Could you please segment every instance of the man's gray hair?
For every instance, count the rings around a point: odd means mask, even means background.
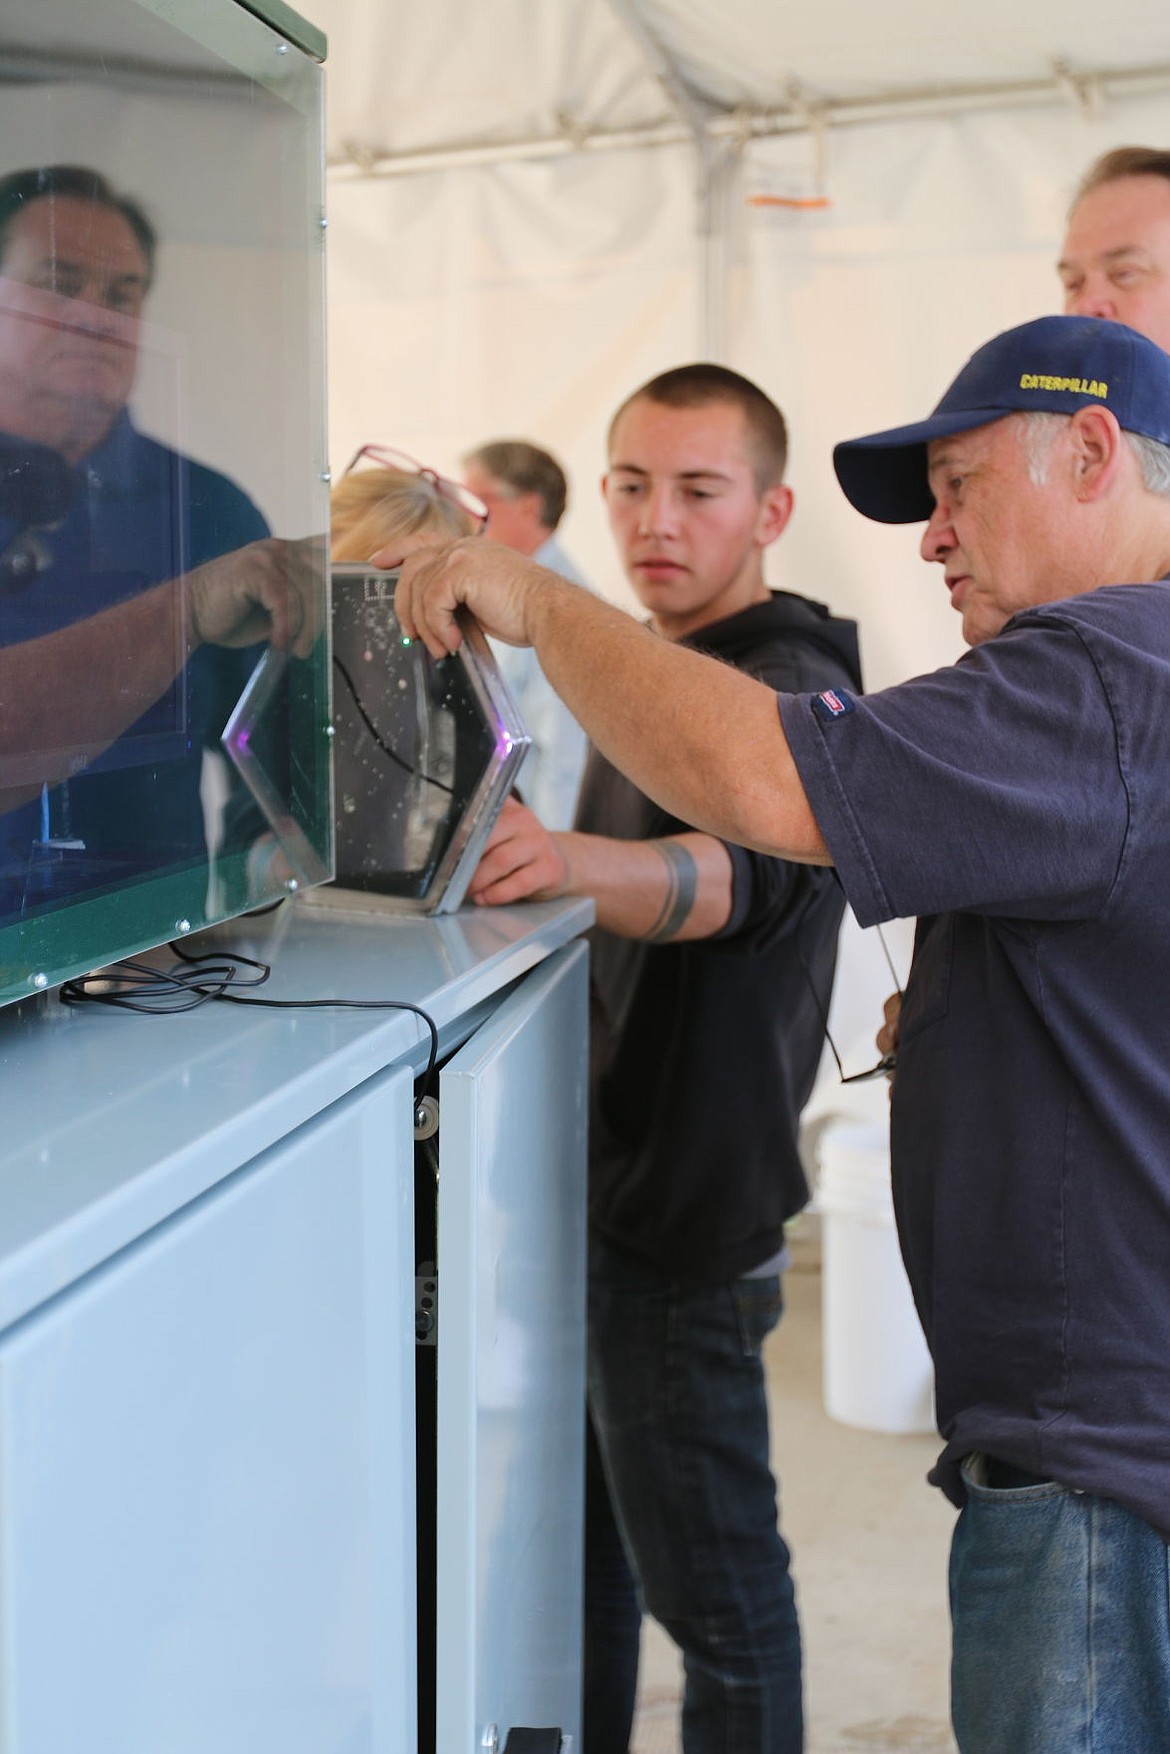
[[[1048,411],[1031,411],[1019,415],[1021,442],[1027,459],[1030,479],[1037,485],[1046,485],[1052,446],[1063,424],[1070,416]],[[1126,431],[1123,435],[1137,459],[1145,488],[1158,496],[1170,498],[1170,447],[1141,434]]]
[[[1126,431],[1124,436],[1138,458],[1144,483],[1148,490],[1158,495],[1170,498],[1170,447],[1144,435]]]
[[[477,466],[511,497],[531,493],[537,494],[540,504],[540,521],[547,530],[555,532],[567,508],[568,485],[564,470],[551,453],[526,440],[506,439],[486,442],[464,456],[463,465]]]

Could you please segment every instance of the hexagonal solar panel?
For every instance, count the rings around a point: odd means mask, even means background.
[[[335,836],[335,884],[306,898],[319,905],[344,907],[358,890],[388,909],[430,913],[458,908],[497,813],[514,782],[530,740],[481,631],[470,619],[463,623],[464,640],[457,653],[438,662],[402,633],[392,607],[397,575],[357,565],[332,568]],[[258,733],[277,684],[258,677],[225,732],[225,744],[302,882],[320,883],[297,829],[286,782],[256,759],[265,739]],[[279,654],[269,654],[263,664],[279,670]]]

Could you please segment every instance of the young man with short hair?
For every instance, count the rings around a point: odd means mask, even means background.
[[[660,809],[594,750],[587,766],[574,832],[551,835],[520,805],[505,809],[470,889],[481,905],[572,894],[594,897],[590,1167],[589,1464],[587,1472],[585,1754],[626,1754],[635,1696],[639,1610],[617,1530],[620,1526],[645,1605],[681,1647],[686,1675],[683,1744],[688,1754],[797,1754],[802,1746],[800,1638],[787,1549],[778,1532],[760,1345],[780,1316],[785,1222],[809,1196],[797,1150],[797,1123],[818,1065],[843,903],[831,875],[745,851]],[[787,439],[781,412],[753,383],[717,365],[693,365],[663,374],[634,393],[613,418],[603,490],[617,550],[657,641],[708,653],[778,689],[860,687],[855,627],[804,598],[768,588],[762,562],[792,515],[792,492],[783,482]],[[657,692],[633,684],[626,710],[653,716]]]

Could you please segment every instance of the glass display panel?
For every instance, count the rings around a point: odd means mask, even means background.
[[[336,860],[336,885],[312,892],[314,905],[344,905],[344,891],[360,890],[380,897],[387,907],[420,912],[450,912],[459,905],[493,822],[518,772],[530,741],[480,629],[468,619],[459,652],[436,663],[421,644],[404,637],[392,607],[397,575],[354,565],[332,567],[332,638]],[[275,694],[294,667],[271,653],[225,735],[226,746],[284,847],[289,869],[298,880],[307,875],[301,838],[287,836],[290,779],[279,755],[280,740],[265,725]]]
[[[281,670],[267,732],[284,743],[268,757],[285,772],[308,882],[331,872],[322,208],[321,67],[235,0],[6,0],[0,20],[0,867],[0,1003],[284,894],[289,876],[268,820],[221,751],[221,733],[250,680],[270,652]]]

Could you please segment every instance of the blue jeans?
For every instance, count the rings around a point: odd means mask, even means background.
[[[635,1713],[642,1613],[636,1583],[616,1521],[591,1413],[586,1415],[586,1433],[584,1540],[585,1546],[583,1677],[583,1754],[627,1754]]]
[[[681,1647],[685,1677],[682,1728],[684,1754],[798,1754],[803,1746],[800,1637],[787,1547],[778,1533],[775,1484],[769,1469],[767,1411],[760,1347],[783,1309],[779,1277],[749,1278],[714,1288],[688,1289],[594,1239],[590,1246],[588,1389],[590,1412],[622,1542],[632,1564],[642,1605]],[[636,1668],[637,1617],[623,1612],[612,1548],[587,1528],[585,1754],[626,1754],[620,1727],[604,1742],[599,1726],[622,1722],[606,1697],[608,1684],[625,1691]]]
[[[1167,1545],[1147,1524],[1112,1501],[1067,1490],[1053,1481],[998,1491],[982,1484],[982,1458],[969,1457],[963,1471],[969,1495],[953,1536],[950,1575],[953,1630],[952,1712],[961,1754],[1154,1754],[1170,1749],[1170,1575]]]

